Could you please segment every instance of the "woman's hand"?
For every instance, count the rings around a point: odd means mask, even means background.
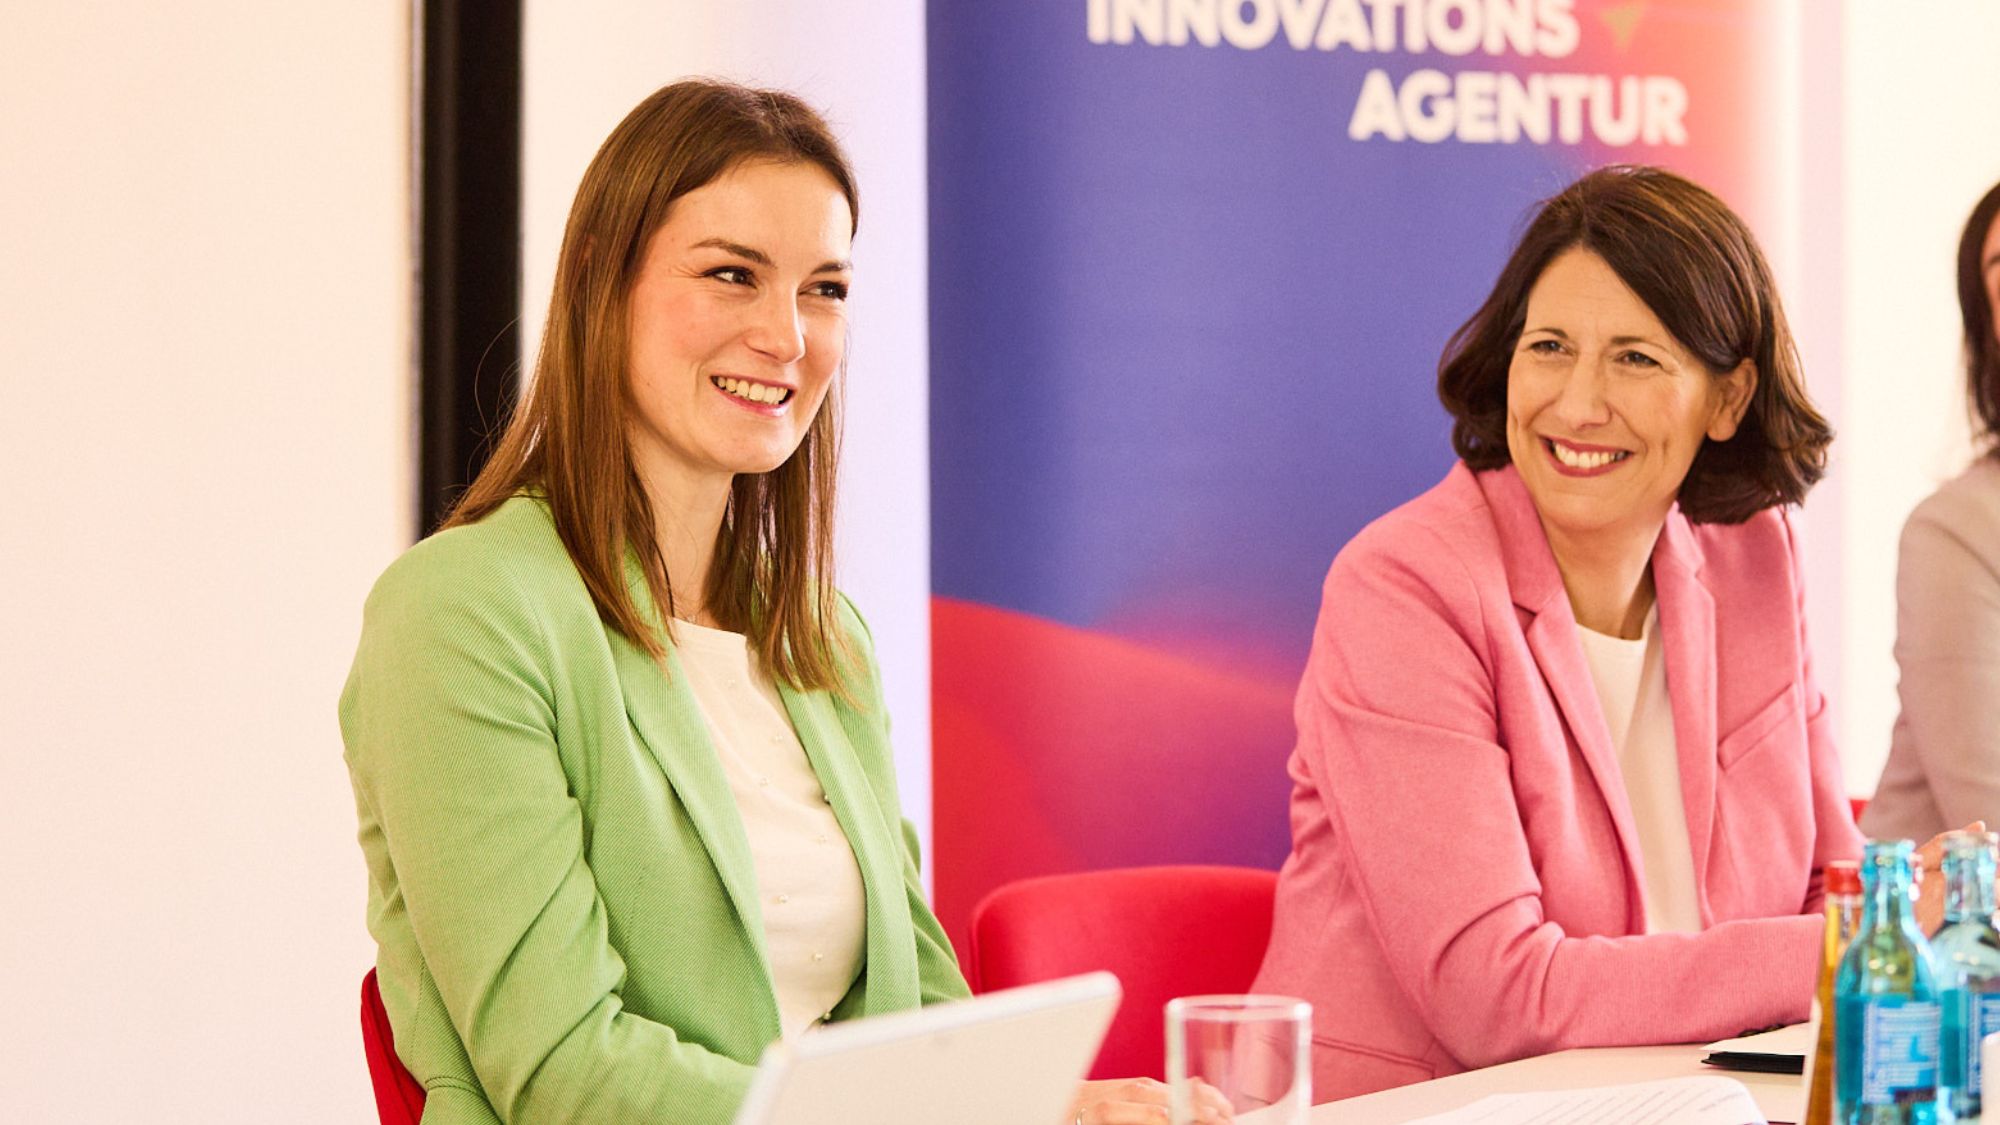
[[[1935,835],[1915,852],[1918,884],[1915,905],[1916,918],[1925,936],[1934,935],[1943,925],[1945,882],[1941,875],[1945,836],[1950,833]],[[1983,820],[1976,820],[1965,826],[1964,831],[1983,832],[1987,829]]]
[[[1167,1085],[1153,1078],[1089,1081],[1082,1083],[1071,1107],[1071,1115],[1061,1125],[1167,1125],[1169,1094]],[[1206,1125],[1223,1125],[1234,1120],[1230,1106],[1218,1089],[1198,1079],[1195,1083],[1195,1120]]]

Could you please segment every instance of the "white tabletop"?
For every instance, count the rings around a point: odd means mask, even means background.
[[[1541,1090],[1573,1089],[1696,1075],[1725,1075],[1737,1079],[1752,1093],[1766,1119],[1774,1124],[1797,1122],[1803,1115],[1805,1095],[1802,1077],[1794,1075],[1718,1070],[1698,1061],[1708,1052],[1703,1045],[1579,1049],[1513,1062],[1315,1107],[1311,1119],[1314,1125],[1397,1125],[1415,1118],[1459,1108],[1489,1094]]]

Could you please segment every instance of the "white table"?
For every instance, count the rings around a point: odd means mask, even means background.
[[[1722,1070],[1699,1063],[1707,1049],[1701,1045],[1576,1049],[1500,1065],[1322,1105],[1312,1110],[1313,1125],[1394,1125],[1427,1115],[1461,1107],[1489,1094],[1594,1087],[1693,1075],[1726,1075],[1740,1081],[1752,1093],[1765,1117],[1774,1124],[1798,1122],[1803,1115],[1805,1094],[1802,1076]]]

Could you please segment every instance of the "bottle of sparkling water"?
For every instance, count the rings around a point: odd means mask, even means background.
[[[1945,880],[1945,923],[1932,942],[1943,994],[1943,1014],[1940,1071],[1940,1096],[1958,1121],[1981,1114],[1981,1044],[1986,1035],[2000,1031],[2000,932],[1994,927],[1996,851],[2000,835],[1960,831],[1948,834],[1942,872]]]
[[[1846,1125],[1938,1125],[1937,1087],[1941,1024],[1939,980],[1931,949],[1915,922],[1912,897],[1911,841],[1869,841],[1862,862],[1865,902],[1860,928],[1843,959],[1835,982],[1836,1030],[1836,1080],[1839,1120]]]

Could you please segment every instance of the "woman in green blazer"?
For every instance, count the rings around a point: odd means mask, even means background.
[[[844,365],[849,254],[858,201],[849,164],[820,117],[792,96],[713,82],[683,82],[654,93],[612,132],[586,172],[568,221],[535,378],[489,463],[438,532],[393,563],[368,597],[361,643],[341,702],[341,721],[370,878],[368,926],[379,943],[377,975],[402,1060],[427,1091],[425,1122],[728,1122],[766,1045],[821,1023],[966,996],[951,948],[921,894],[915,836],[899,812],[884,707],[866,625],[830,584],[836,380]],[[1164,1121],[1163,1088],[1145,1081],[1084,1084],[1073,1108],[1079,1124]]]
[[[821,119],[794,98],[718,84],[689,82],[654,94],[611,135],[586,175],[568,225],[536,379],[488,466],[438,532],[395,562],[374,588],[340,714],[370,876],[369,927],[379,943],[378,978],[402,1060],[427,1090],[426,1122],[728,1122],[762,1051],[782,1030],[753,848],[678,641],[690,626],[741,633],[769,679],[802,753],[859,871],[852,982],[824,1018],[852,1018],[967,995],[950,947],[921,894],[914,838],[899,812],[884,710],[866,626],[829,584],[834,375],[841,369],[854,187],[848,164]]]
[[[545,498],[523,495],[476,522],[439,533],[410,550],[376,585],[341,711],[370,873],[369,927],[379,942],[378,977],[403,1061],[427,1089],[426,1121],[728,1122],[762,1050],[780,1035],[756,884],[741,820],[672,646],[664,665],[604,623],[558,535]],[[900,819],[885,722],[871,662],[855,679],[858,707],[827,691],[778,690],[861,869],[866,901],[866,966],[832,1018],[880,1013],[966,994],[949,946],[921,896],[913,837]],[[867,632],[843,600],[839,625],[865,661]]]

